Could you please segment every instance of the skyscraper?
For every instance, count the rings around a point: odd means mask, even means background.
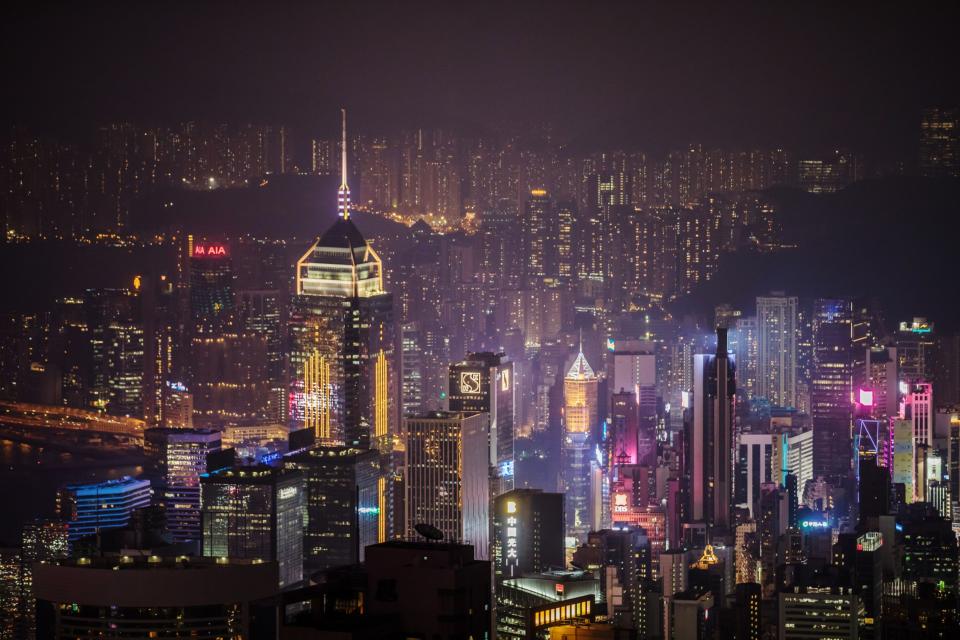
[[[221,469],[201,476],[201,495],[203,555],[219,557],[277,562],[279,569],[279,588],[294,587],[303,579],[304,561],[303,547],[306,498],[302,473],[292,469],[279,469],[260,466]]]
[[[537,573],[565,566],[563,526],[564,518],[563,507],[564,495],[559,493],[548,493],[533,489],[515,489],[497,497],[494,502],[493,529],[493,552],[494,572],[498,579],[517,577],[527,573]]]
[[[406,535],[414,537],[416,524],[429,524],[440,530],[448,541],[464,541],[473,545],[478,558],[486,560],[489,556],[490,492],[487,427],[489,418],[485,413],[433,412],[405,418],[405,477]]]
[[[217,333],[231,322],[234,308],[234,276],[232,266],[231,248],[227,243],[219,241],[195,241],[191,234],[187,239],[187,255],[189,274],[189,308],[193,334],[202,334]]]
[[[926,501],[927,476],[926,478],[926,458],[928,454],[928,449],[934,447],[934,410],[932,385],[928,383],[917,383],[908,386],[908,390],[903,399],[904,413],[904,418],[910,421],[913,447],[913,465],[912,484],[914,501]]]
[[[657,397],[656,376],[656,360],[653,343],[636,340],[619,340],[614,342],[614,348],[608,369],[608,389],[611,394],[611,408],[615,394],[627,392],[633,394],[636,405],[636,438],[632,444],[635,450],[634,464],[650,464],[655,462],[657,453],[656,446]]]
[[[922,317],[914,317],[911,322],[900,322],[898,330],[895,335],[898,364],[900,379],[909,383],[928,381],[932,378],[935,348],[934,335],[934,325]]]
[[[489,463],[495,474],[497,492],[507,491],[513,488],[514,474],[514,443],[515,419],[514,414],[515,384],[513,363],[502,353],[483,352],[470,354],[461,362],[450,364],[448,402],[450,412],[485,412],[489,418]]]
[[[923,110],[920,126],[920,149],[919,166],[921,175],[928,177],[960,177],[960,108],[929,107]]]
[[[689,425],[689,434],[686,440],[690,503],[690,516],[692,521],[706,523],[708,527],[723,531],[730,527],[730,502],[733,486],[731,457],[733,445],[733,417],[735,409],[735,366],[727,351],[726,328],[717,328],[717,350],[714,355],[700,354],[694,356],[694,377],[692,419]]]
[[[549,275],[556,277],[557,266],[556,251],[556,234],[551,227],[555,227],[557,220],[551,199],[545,189],[540,188],[532,190],[526,203],[522,224],[523,235],[522,246],[522,254],[525,260],[525,275],[528,282],[535,281]]]
[[[567,535],[571,537],[584,537],[593,525],[590,506],[590,473],[592,433],[597,426],[598,414],[598,378],[584,356],[582,347],[564,379],[564,429],[562,477],[566,496],[565,510]]]
[[[207,472],[207,456],[221,449],[221,432],[205,429],[187,429],[157,428],[147,430],[144,435],[146,454],[155,460],[162,475],[161,501],[164,505],[168,530],[176,542],[201,539],[200,491],[200,476]]]
[[[832,478],[843,477],[849,469],[850,433],[853,411],[853,304],[847,299],[819,299],[814,302],[812,321],[813,351],[813,369],[811,379],[811,416],[813,425],[815,446],[814,460],[817,474]]]
[[[305,478],[306,498],[306,521],[304,533],[304,560],[310,573],[334,567],[355,564],[363,561],[365,547],[386,540],[389,505],[382,503],[378,485],[380,476],[380,460],[376,451],[352,449],[343,447],[317,447],[284,458],[284,467],[299,470]]]
[[[289,367],[290,391],[288,415],[294,424],[313,429],[319,442],[363,448],[386,448],[386,441],[397,432],[397,368],[394,356],[395,345],[392,296],[384,290],[383,267],[380,258],[350,219],[350,192],[347,183],[346,156],[346,134],[344,129],[341,170],[342,180],[338,193],[338,219],[296,263],[296,291],[291,310]]]
[[[797,298],[775,293],[769,297],[757,297],[757,330],[758,334],[756,396],[766,398],[774,405],[782,407],[794,407],[797,403],[797,333],[798,327]]]

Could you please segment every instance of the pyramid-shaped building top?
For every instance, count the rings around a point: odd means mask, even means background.
[[[566,378],[580,380],[596,378],[594,370],[590,366],[581,350],[574,362],[566,374]]]

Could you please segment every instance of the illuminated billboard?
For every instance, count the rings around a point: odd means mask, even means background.
[[[199,243],[194,243],[191,252],[191,257],[196,258],[220,258],[229,256],[229,248],[225,243],[213,242],[203,242]]]

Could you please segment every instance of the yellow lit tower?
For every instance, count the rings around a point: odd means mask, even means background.
[[[565,512],[567,536],[584,539],[591,526],[590,507],[590,452],[591,434],[596,425],[598,417],[598,378],[584,356],[581,345],[580,351],[564,378],[564,430],[563,453],[563,482],[565,493]]]
[[[294,426],[314,429],[318,442],[325,444],[339,444],[362,449],[381,448],[377,441],[398,433],[395,399],[394,329],[392,295],[384,290],[382,261],[350,219],[350,190],[347,184],[345,115],[343,111],[342,181],[338,191],[338,218],[296,263],[296,290],[291,311],[291,324],[289,417]]]
[[[290,315],[288,375],[289,384],[288,417],[292,427],[312,429],[321,446],[380,451],[382,473],[377,482],[377,506],[370,509],[378,514],[378,540],[384,540],[398,534],[402,522],[395,522],[394,492],[396,460],[403,460],[399,450],[398,392],[392,295],[385,291],[382,261],[351,220],[350,190],[347,181],[346,112],[342,112],[341,184],[338,189],[337,218],[296,263],[295,286]]]

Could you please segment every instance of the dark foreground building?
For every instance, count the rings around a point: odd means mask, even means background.
[[[195,639],[275,637],[275,606],[270,599],[276,594],[278,580],[276,563],[179,557],[163,558],[156,556],[116,556],[65,560],[35,566],[34,572],[34,590],[37,601],[37,640],[97,637],[128,638],[149,638],[190,637]]]
[[[476,639],[491,638],[491,566],[489,562],[474,559],[474,546],[442,542],[415,542],[395,540],[366,547],[364,564],[330,570],[321,583],[284,594],[286,604],[309,603],[301,615],[281,629],[281,637],[300,640],[327,638],[381,638]]]

